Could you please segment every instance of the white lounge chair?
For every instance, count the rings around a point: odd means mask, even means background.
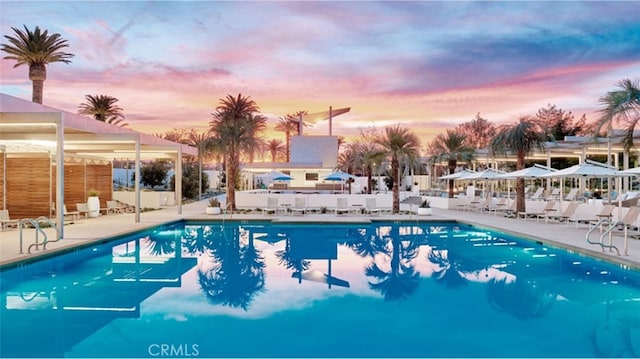
[[[278,210],[278,198],[274,197],[271,197],[267,198],[267,205],[263,210],[263,215],[272,214],[276,214]]]
[[[365,212],[369,214],[380,214],[382,210],[381,209],[377,207],[375,198],[366,198],[365,201]]]
[[[571,218],[573,217],[580,202],[579,202],[573,201],[575,202],[570,202],[564,210],[560,214],[556,215],[551,215],[546,218],[548,219],[555,220],[569,224]]]
[[[3,230],[7,228],[17,228],[19,224],[19,220],[17,219],[11,219],[8,210],[4,209],[5,210],[0,210],[0,228]]]
[[[84,215],[85,219],[89,217],[90,210],[87,203],[76,203],[77,212],[81,214],[79,215]]]
[[[302,197],[296,197],[294,203],[294,204],[290,209],[293,215],[294,214],[299,213],[303,215],[306,213],[307,209],[306,198]]]
[[[555,201],[549,201],[547,202],[546,202],[544,207],[539,211],[532,211],[520,212],[519,211],[518,216],[524,218],[525,220],[529,217],[535,217],[537,222],[540,218],[545,218],[545,222],[546,221],[549,215],[553,212],[557,210],[555,207],[557,202]]]
[[[351,210],[348,205],[348,201],[347,198],[339,197],[341,198],[337,198],[337,203],[335,209],[335,213],[336,215],[343,214],[349,214],[350,210]]]

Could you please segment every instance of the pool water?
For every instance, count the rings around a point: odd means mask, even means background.
[[[407,222],[374,222],[370,224],[277,224],[269,222],[228,221],[224,223],[185,222],[160,227],[111,242],[1,272],[0,357],[446,357],[640,357],[640,272],[502,233],[457,223]]]

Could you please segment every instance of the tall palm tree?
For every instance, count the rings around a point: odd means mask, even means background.
[[[123,113],[123,109],[115,104],[119,101],[117,98],[107,95],[85,95],[86,102],[79,105],[78,114],[90,116],[94,118],[95,120],[111,124],[121,127],[129,125],[124,121],[125,117]]]
[[[4,35],[10,44],[2,44],[1,49],[10,55],[3,58],[16,61],[14,68],[24,65],[29,65],[29,78],[32,82],[32,102],[43,104],[43,89],[46,78],[46,67],[49,63],[58,62],[71,63],[70,59],[75,55],[60,51],[60,50],[69,46],[66,40],[62,39],[60,34],[54,33],[50,35],[47,30],[41,31],[37,25],[33,33],[23,24],[25,32],[12,26],[12,29],[17,36],[15,37]]]
[[[266,142],[266,144],[265,149],[270,153],[271,157],[271,162],[276,162],[277,159],[279,154],[283,153],[285,147],[284,146],[280,140],[276,139],[272,139]]]
[[[199,132],[193,129],[187,133],[185,143],[198,149],[198,154],[199,180],[199,185],[198,198],[202,200],[202,177],[203,161],[210,146],[209,143],[212,139],[211,133],[205,132]]]
[[[291,115],[287,115],[284,117],[280,117],[275,127],[275,131],[280,131],[285,133],[285,142],[286,162],[290,162],[290,141],[292,133],[298,133],[299,125],[296,119]]]
[[[526,156],[531,153],[536,148],[544,150],[547,137],[546,131],[541,125],[539,121],[532,117],[526,116],[520,118],[518,122],[501,126],[497,129],[497,133],[491,141],[490,146],[493,153],[505,153],[509,152],[516,154],[516,170],[524,169]],[[516,181],[516,212],[525,212],[524,178],[518,178]]]
[[[473,159],[475,153],[474,149],[466,144],[466,136],[461,132],[448,129],[445,134],[438,134],[430,145],[428,150],[432,155],[434,160],[438,162],[446,161],[450,175],[454,173],[457,167],[458,161],[469,161]],[[454,198],[454,180],[450,179],[448,184],[449,194],[449,198]]]
[[[266,117],[252,115],[260,109],[257,105],[249,96],[244,97],[241,93],[237,97],[228,94],[224,99],[220,99],[219,105],[216,110],[210,123],[210,130],[213,135],[220,140],[225,150],[226,178],[227,184],[226,188],[227,200],[227,205],[231,211],[236,211],[235,196],[235,192],[236,186],[239,180],[240,156],[243,150],[247,148],[247,144],[255,143],[256,137],[266,124]]]
[[[400,164],[403,162],[412,163],[419,158],[419,153],[420,143],[418,137],[408,129],[399,125],[389,127],[385,128],[384,135],[375,141],[382,147],[386,154],[390,158],[391,166],[391,175],[393,179],[392,191],[393,199],[393,213],[398,213],[400,205],[399,196],[399,176]]]
[[[609,92],[598,100],[603,106],[599,111],[600,115],[597,121],[595,131],[595,137],[599,136],[604,127],[609,136],[614,121],[625,123],[625,131],[623,137],[623,145],[626,153],[633,148],[633,133],[640,119],[640,79],[631,80],[625,78],[617,83],[619,90]]]

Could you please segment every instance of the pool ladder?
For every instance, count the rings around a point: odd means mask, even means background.
[[[19,222],[20,253],[23,254],[23,229],[25,224],[29,224],[35,228],[35,242],[29,245],[27,251],[30,255],[32,248],[34,248],[39,251],[39,246],[42,246],[46,251],[46,245],[52,242],[56,242],[60,240],[60,231],[54,222],[50,219],[46,217],[42,216],[34,219],[30,218],[21,219]],[[47,224],[56,231],[56,240],[49,240],[47,234],[41,226],[41,222]],[[42,242],[39,241],[41,233],[44,238]]]
[[[589,244],[599,245],[604,252],[607,247],[610,251],[614,248],[618,256],[620,256],[620,252],[618,248],[612,244],[612,235],[611,233],[618,223],[612,223],[608,218],[603,218],[594,225],[594,227],[589,230],[586,235],[586,239]],[[590,237],[593,231],[599,228],[605,224],[609,225],[608,229],[601,234],[599,241],[594,241],[590,239]],[[609,244],[604,243],[604,238],[608,235],[609,237]]]

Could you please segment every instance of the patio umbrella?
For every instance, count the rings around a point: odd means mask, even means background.
[[[323,180],[330,181],[341,181],[342,192],[343,190],[344,192],[344,181],[351,179],[356,179],[356,176],[346,173],[340,170],[338,170],[324,177]]]
[[[536,178],[544,174],[551,173],[557,171],[557,170],[549,167],[543,166],[536,164],[532,166],[524,169],[502,174],[497,177],[504,179],[531,178]]]
[[[438,177],[440,179],[463,179],[460,177],[464,177],[471,174],[475,173],[475,171],[471,171],[466,169],[463,169],[459,171],[454,173]]]
[[[291,176],[278,171],[272,171],[267,173],[256,176],[264,181],[286,181],[294,179]]]
[[[344,181],[350,179],[355,179],[356,177],[350,174],[344,172],[340,170],[337,171],[332,173],[323,178],[324,180],[333,181]]]
[[[491,168],[485,169],[487,170],[471,173],[460,177],[457,179],[464,180],[480,180],[480,179],[484,180],[484,193],[487,189],[487,180],[496,180],[501,178],[497,177],[505,173],[504,172]],[[493,183],[492,186],[493,188]]]
[[[562,179],[567,178],[607,178],[619,176],[619,171],[612,167],[598,162],[590,161],[584,162],[586,163],[579,164],[560,170],[540,175],[538,178],[558,178]],[[612,194],[609,188],[609,196]]]

